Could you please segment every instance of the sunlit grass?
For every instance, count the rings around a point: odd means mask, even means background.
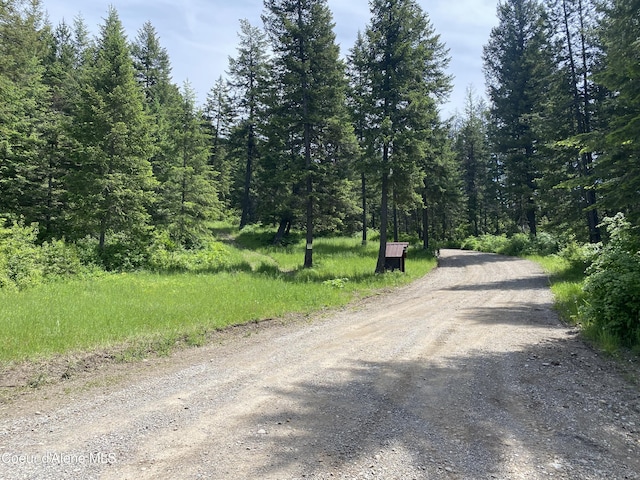
[[[545,272],[549,275],[552,293],[554,294],[555,307],[562,319],[568,322],[575,324],[579,322],[578,313],[579,308],[584,302],[585,297],[582,288],[585,276],[584,271],[584,266],[580,264],[576,264],[556,255],[548,256],[534,256],[528,257],[542,266]]]
[[[93,278],[46,284],[22,291],[0,290],[0,362],[22,361],[80,350],[107,349],[125,344],[138,351],[171,349],[177,340],[196,345],[203,343],[207,333],[231,325],[281,316],[287,313],[306,313],[346,304],[355,297],[369,294],[375,289],[403,284],[422,276],[435,266],[435,260],[418,251],[410,253],[407,263],[408,274],[393,273],[374,275],[377,245],[361,246],[356,238],[320,239],[314,244],[314,268],[303,270],[304,244],[299,242],[287,247],[262,246],[251,250],[229,246],[229,270],[218,273],[178,273],[170,274],[138,273],[116,274]],[[237,269],[234,265],[244,265],[243,269]]]

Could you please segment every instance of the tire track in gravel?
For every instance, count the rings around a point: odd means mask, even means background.
[[[448,250],[442,252],[440,268],[413,284],[310,321],[260,327],[249,338],[230,332],[221,343],[176,354],[171,360],[150,365],[123,382],[100,390],[94,388],[69,399],[35,400],[15,413],[3,409],[0,431],[0,478],[70,479],[110,479],[195,478],[230,479],[361,478],[535,479],[540,478],[640,478],[640,394],[617,367],[583,344],[570,329],[560,324],[551,307],[552,300],[544,274],[531,262],[494,255]],[[36,459],[48,454],[67,454],[70,462],[19,462],[20,454]]]

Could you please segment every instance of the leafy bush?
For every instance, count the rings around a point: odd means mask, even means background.
[[[469,237],[462,241],[461,248],[467,250],[472,250],[490,253],[498,253],[504,250],[508,244],[509,241],[505,235],[499,235],[501,236],[484,234],[478,237]]]
[[[61,240],[52,240],[41,245],[37,244],[38,229],[36,224],[26,226],[19,222],[15,222],[9,226],[0,221],[0,288],[12,288],[23,289],[40,284],[44,281],[81,274],[97,274],[97,267],[88,267],[92,262],[84,263],[82,255],[86,255],[86,251],[72,244],[68,244]]]
[[[129,235],[125,233],[119,232],[107,235],[107,241],[102,251],[97,250],[97,254],[100,259],[102,266],[109,271],[130,271],[142,268],[148,264],[149,258],[148,246],[152,240],[146,232],[139,232],[139,234]],[[97,242],[95,248],[98,248]]]
[[[208,243],[205,248],[194,250],[187,250],[182,247],[163,243],[161,240],[155,244],[149,259],[149,268],[155,271],[176,272],[213,272],[223,270],[229,263],[229,251],[222,243],[213,241]]]
[[[0,288],[16,288],[21,289],[41,283],[44,274],[42,262],[42,252],[35,242],[38,232],[37,225],[25,226],[15,221],[11,226],[7,227],[4,221],[0,221]]]
[[[469,237],[464,240],[461,245],[462,249],[493,253],[497,253],[511,256],[534,255],[549,255],[557,252],[559,248],[559,244],[558,240],[548,233],[542,232],[535,237],[522,233],[518,233],[510,237],[503,235],[491,235],[485,234],[478,237]]]
[[[533,239],[532,246],[532,250],[529,254],[535,254],[543,256],[554,254],[559,252],[561,247],[560,242],[557,238],[550,234],[546,232],[541,232]]]
[[[600,253],[601,245],[587,244],[582,245],[574,241],[570,241],[559,251],[557,255],[569,262],[574,270],[578,270],[584,273],[589,266],[590,266]]]
[[[640,239],[637,229],[632,227],[623,214],[619,213],[612,218],[607,218],[602,222],[607,228],[610,238],[609,242],[601,248],[600,253],[587,270],[587,276],[584,287],[587,303],[580,309],[580,316],[587,327],[598,336],[613,336],[626,345],[640,345]]]
[[[43,272],[46,277],[59,277],[76,275],[87,271],[87,268],[82,265],[78,251],[74,245],[65,243],[63,240],[53,240],[43,244],[41,248],[42,256]]]

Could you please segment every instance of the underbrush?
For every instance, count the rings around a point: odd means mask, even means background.
[[[534,237],[523,233],[519,233],[509,237],[505,235],[490,235],[486,234],[478,237],[468,237],[461,243],[461,248],[467,250],[472,250],[490,253],[496,253],[511,256],[536,255],[550,255],[558,252],[561,248],[560,243],[556,238],[549,234],[543,232]]]

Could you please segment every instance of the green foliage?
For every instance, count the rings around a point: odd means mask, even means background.
[[[535,237],[523,233],[519,233],[509,237],[505,235],[491,235],[487,234],[476,237],[469,237],[464,240],[461,245],[462,249],[493,253],[512,256],[539,255],[549,255],[559,252],[559,241],[550,234],[541,232]]]
[[[451,88],[451,79],[445,72],[449,60],[448,51],[437,34],[428,16],[414,0],[385,1],[375,0],[370,2],[371,20],[364,37],[359,38],[352,56],[353,70],[358,76],[353,89],[365,97],[353,101],[363,137],[367,142],[366,168],[378,173],[380,200],[380,238],[376,273],[385,272],[385,246],[387,242],[388,212],[393,203],[409,204],[421,202],[416,197],[417,188],[423,193],[423,207],[432,207],[433,198],[428,198],[424,190],[442,200],[446,193],[452,193],[448,188],[439,189],[447,180],[446,173],[455,173],[447,168],[449,153],[447,146],[436,140],[441,123],[438,113],[438,106],[447,96]],[[435,173],[429,186],[423,180],[432,169]],[[455,179],[455,174],[448,178]]]
[[[158,242],[152,252],[149,259],[149,267],[152,271],[163,272],[207,272],[211,273],[221,271],[230,266],[230,251],[225,245],[219,242],[211,241],[203,248],[191,250],[187,250],[180,246],[172,247]]]
[[[548,80],[553,62],[550,46],[549,31],[545,22],[545,12],[537,0],[507,0],[498,4],[498,26],[492,30],[488,44],[484,48],[483,58],[491,106],[490,111],[492,120],[491,137],[493,150],[504,166],[506,178],[507,191],[515,225],[528,228],[529,233],[536,235],[538,222],[538,198],[536,180],[539,168],[539,145],[543,142],[537,125],[547,97]]]
[[[587,277],[584,287],[587,302],[580,312],[584,322],[591,331],[615,337],[624,345],[635,345],[640,339],[640,238],[637,227],[632,227],[623,214],[619,213],[615,216],[604,220],[610,239],[608,243],[604,245],[592,264],[587,270]]]
[[[640,24],[638,20],[640,13],[640,3],[636,0],[618,0],[601,3],[605,15],[600,31],[602,44],[604,51],[604,70],[596,77],[612,94],[606,105],[608,112],[604,136],[599,136],[598,148],[604,150],[604,154],[599,156],[597,170],[604,180],[600,189],[603,203],[609,210],[627,212],[627,217],[636,225],[640,224],[640,168],[638,160],[640,153],[640,96],[638,88],[640,81]]]
[[[267,221],[275,217],[290,224],[296,218],[304,217],[307,244],[312,244],[316,227],[338,229],[346,212],[352,207],[352,190],[347,180],[349,160],[354,157],[357,147],[346,105],[347,81],[334,30],[334,24],[327,0],[308,0],[304,2],[289,0],[266,0],[264,21],[274,54],[274,85],[270,105],[270,121],[266,134],[271,151],[263,163],[262,176],[263,198],[270,203],[262,205],[262,220]],[[313,249],[304,249],[305,267],[313,266]]]
[[[70,213],[72,232],[79,237],[89,235],[98,237],[100,250],[106,248],[108,234],[121,234],[133,238],[143,236],[150,219],[147,208],[154,200],[153,188],[157,185],[149,159],[152,152],[149,119],[143,108],[144,99],[143,94],[135,78],[135,72],[123,26],[114,8],[110,7],[101,31],[93,59],[75,109],[72,135],[80,147],[74,152],[76,165],[68,180]]]
[[[16,288],[21,289],[41,283],[44,274],[42,262],[42,252],[35,244],[38,232],[36,225],[26,226],[14,222],[10,227],[0,225],[0,288]]]
[[[345,288],[346,283],[350,280],[347,278],[336,278],[334,279],[330,279],[323,282],[322,281],[323,285],[326,285],[334,288],[338,288],[340,289]]]
[[[44,276],[48,278],[65,277],[75,276],[88,271],[86,266],[82,265],[77,249],[75,245],[66,243],[64,240],[51,240],[42,244],[41,251]]]
[[[0,288],[0,363],[46,357],[75,350],[100,348],[115,352],[123,360],[167,353],[178,343],[200,345],[206,342],[209,333],[219,328],[294,313],[307,313],[330,307],[344,305],[356,296],[370,294],[374,289],[402,284],[422,276],[435,266],[434,259],[414,250],[408,251],[407,274],[373,275],[370,264],[376,255],[376,246],[363,247],[357,238],[324,238],[316,240],[317,262],[313,269],[302,269],[301,262],[304,242],[285,248],[264,246],[252,251],[215,243],[202,250],[189,252],[173,243],[166,234],[156,238],[157,257],[163,262],[158,272],[143,272],[108,274],[87,279],[48,283],[19,292]],[[172,274],[161,274],[160,270],[173,270]],[[77,250],[83,256],[84,246]],[[211,266],[217,273],[208,273]]]
[[[76,247],[66,243],[62,240],[52,240],[39,245],[37,240],[38,234],[37,224],[26,226],[18,221],[8,225],[0,219],[0,289],[24,289],[35,286],[46,280],[50,280],[77,275],[90,272],[88,268],[82,264]]]

